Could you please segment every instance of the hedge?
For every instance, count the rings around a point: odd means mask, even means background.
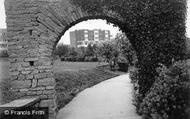
[[[62,56],[61,61],[65,61],[76,62],[97,62],[98,60],[98,58],[94,57],[63,57]]]
[[[139,109],[139,113],[143,114],[146,118],[151,119],[189,119],[188,115],[189,111],[189,95],[190,83],[189,76],[187,72],[188,68],[185,61],[180,61],[173,64],[173,65],[168,68],[166,66],[162,65],[158,68],[159,75],[156,79],[149,92],[148,92],[140,105]]]

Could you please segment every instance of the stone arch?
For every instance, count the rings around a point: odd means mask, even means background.
[[[144,66],[144,69],[149,69],[150,72],[146,71],[145,73],[149,73],[156,70],[152,70],[155,66],[157,59],[151,64],[150,60],[156,57],[154,56],[160,55],[155,53],[157,49],[153,47],[157,45],[155,42],[143,42],[142,39],[138,40],[133,40],[136,38],[142,36],[141,31],[142,29],[135,29],[131,30],[129,23],[128,24],[122,15],[122,17],[114,11],[108,11],[89,13],[83,10],[78,6],[72,4],[71,0],[5,0],[6,17],[7,27],[7,37],[9,43],[9,47],[8,51],[10,58],[10,78],[12,85],[11,90],[15,92],[19,97],[23,97],[40,96],[42,100],[41,102],[41,106],[46,106],[50,107],[50,119],[55,117],[55,111],[56,107],[55,98],[55,80],[53,77],[52,64],[52,52],[58,40],[63,33],[71,26],[79,22],[84,20],[97,18],[105,19],[109,22],[116,24],[121,30],[125,32],[132,44],[137,53],[138,58],[143,61],[141,64],[142,65],[144,61],[149,62]],[[144,24],[148,26],[150,21],[149,21],[149,16],[154,15],[151,11],[149,14],[144,14],[147,21],[142,21],[142,28],[144,28]],[[166,31],[166,36],[168,32],[169,33],[177,38],[179,37],[172,32]],[[160,22],[154,23],[159,25],[165,22],[164,20]],[[160,19],[159,13],[155,19],[155,20]],[[131,16],[131,20],[135,19],[134,24],[138,20],[132,17]],[[171,31],[178,28],[173,28],[168,29]],[[183,25],[180,25],[181,30],[183,30]],[[135,37],[135,31],[139,33]],[[157,34],[158,30],[155,30],[155,34]],[[159,42],[161,42],[161,38],[158,38]],[[163,35],[164,33],[160,32],[159,34]],[[148,82],[142,82],[143,85]],[[179,42],[183,40],[181,40],[175,40]],[[178,49],[182,48],[180,45]],[[148,54],[145,50],[149,51]],[[177,24],[180,21],[176,21]],[[165,56],[168,54],[164,54]]]
[[[57,0],[18,0],[14,1],[10,0],[5,0],[5,5],[7,20],[6,18],[7,25],[9,48],[10,64],[10,79],[12,84],[11,89],[18,98],[24,97],[28,97],[39,96],[41,99],[41,106],[48,106],[50,110],[50,119],[55,117],[56,105],[55,101],[56,97],[55,93],[55,81],[52,70],[53,64],[53,59],[52,54],[56,44],[65,31],[73,25],[85,20],[92,19],[104,19],[108,21],[117,25],[120,23],[120,28],[122,27],[121,23],[124,22],[111,14],[99,14],[91,15],[84,12],[79,8],[73,5],[67,0],[63,1]]]

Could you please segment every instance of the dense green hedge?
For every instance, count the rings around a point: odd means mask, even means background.
[[[146,93],[150,88],[154,82],[155,78],[153,78],[157,75],[156,68],[159,62],[167,66],[171,65],[173,59],[176,61],[184,58],[185,44],[185,30],[186,8],[186,0],[79,0],[72,0],[73,3],[82,8],[82,10],[87,12],[91,15],[98,15],[107,16],[108,12],[110,17],[106,18],[108,22],[112,22],[116,25],[120,27],[123,32],[125,32],[131,43],[136,51],[137,55],[138,61],[137,67],[139,68],[139,91],[144,97]],[[115,21],[109,19],[111,16]]]
[[[69,57],[63,57],[62,56],[61,61],[65,61],[76,62],[98,62],[98,58],[90,56],[88,57],[75,57],[71,56]]]

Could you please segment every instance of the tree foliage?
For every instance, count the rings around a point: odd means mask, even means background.
[[[68,54],[69,50],[69,46],[68,45],[58,44],[55,51],[55,54],[59,56],[59,57],[64,56],[66,56]]]
[[[117,57],[118,55],[118,49],[117,49],[115,44],[113,40],[113,42],[111,41],[107,41],[105,42],[104,42],[99,45],[98,52],[99,56],[103,57],[106,61],[106,62],[110,62],[111,61],[113,57]]]
[[[119,56],[118,60],[121,60],[122,63],[122,59],[125,60],[125,58],[130,65],[134,65],[137,59],[136,57],[136,53],[131,44],[129,40],[124,33],[119,33],[121,34],[117,34],[116,39],[115,37],[116,46],[119,51]]]

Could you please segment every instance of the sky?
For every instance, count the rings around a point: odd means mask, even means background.
[[[67,30],[63,36],[62,37],[60,41],[60,43],[69,44],[70,42],[70,37],[69,32],[72,31],[76,30],[77,28],[77,30],[82,29],[87,29],[91,30],[95,29],[110,30],[110,32],[113,37],[113,39],[115,35],[120,32],[118,27],[114,27],[113,24],[109,24],[109,26],[106,22],[106,20],[103,20],[99,19],[97,20],[90,20],[82,22],[79,23]]]
[[[69,32],[72,31],[76,30],[77,29],[96,29],[109,30],[111,31],[111,35],[115,36],[116,34],[120,32],[118,27],[113,27],[112,23],[111,25],[106,24],[106,21],[104,20],[87,20],[89,21],[79,23],[72,27],[68,30],[66,31],[64,35],[61,39],[60,42],[62,42],[66,44],[69,44]],[[6,28],[5,17],[6,19],[5,15],[4,4],[4,0],[0,0],[0,22],[1,20],[0,25],[0,29],[2,28]],[[187,10],[187,14],[186,29],[186,33],[187,37],[190,37],[190,0],[188,0],[188,4],[189,8]]]

